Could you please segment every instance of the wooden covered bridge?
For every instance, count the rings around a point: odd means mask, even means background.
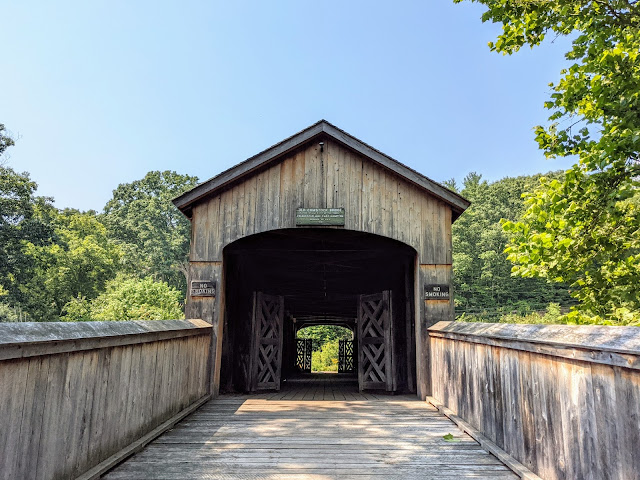
[[[453,322],[451,224],[470,204],[463,198],[323,120],[187,192],[173,202],[193,222],[186,317],[198,320],[21,324],[0,324],[0,479],[134,479],[471,478],[640,479],[640,328],[470,324]],[[307,374],[309,345],[296,336],[307,325],[341,325],[353,331],[353,340],[342,343],[339,374]]]

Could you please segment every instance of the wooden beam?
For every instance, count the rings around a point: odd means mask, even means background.
[[[441,322],[428,329],[430,337],[456,340],[570,359],[640,370],[640,329],[636,327],[598,326],[544,325],[519,325],[457,322]]]
[[[149,321],[78,322],[42,322],[0,323],[0,360],[57,354],[153,342],[198,335],[211,335],[211,325],[201,320],[153,320]]]

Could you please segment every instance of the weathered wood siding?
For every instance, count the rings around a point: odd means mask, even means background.
[[[164,321],[0,324],[0,479],[65,479],[77,477],[133,442],[207,394],[207,370],[211,330],[210,325],[200,320]]]
[[[443,323],[430,328],[433,397],[469,423],[527,467],[545,479],[612,479],[627,480],[640,479],[640,456],[637,449],[640,444],[640,328],[628,327],[487,324]]]
[[[219,194],[194,206],[192,216],[191,261],[221,261],[224,247],[234,241],[249,235],[277,229],[295,228],[296,208],[345,208],[345,229],[366,232],[396,239],[416,249],[421,264],[451,264],[451,231],[452,211],[450,206],[392,172],[330,140],[325,140],[323,153],[316,142],[304,149],[287,157],[266,169],[247,178]]]
[[[211,370],[213,393],[218,389],[224,306],[223,249],[231,243],[246,236],[278,229],[295,228],[296,208],[345,208],[345,226],[336,228],[366,232],[394,239],[413,247],[417,253],[416,297],[415,314],[418,365],[416,376],[418,395],[424,399],[430,392],[428,373],[429,345],[426,328],[438,322],[453,319],[453,301],[423,301],[422,286],[426,283],[450,284],[452,275],[451,206],[382,166],[330,139],[324,139],[323,152],[316,140],[306,148],[293,153],[212,197],[202,200],[193,206],[189,280],[216,280],[219,286],[218,297],[189,299],[185,314],[192,318],[201,318],[212,324],[215,334],[211,357],[217,360]]]

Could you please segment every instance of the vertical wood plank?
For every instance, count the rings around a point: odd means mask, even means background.
[[[56,428],[57,433],[52,436],[50,445],[46,448],[52,459],[52,464],[44,469],[46,473],[41,478],[51,478],[53,471],[53,477],[57,478],[74,471],[83,440],[83,432],[86,428],[86,404],[91,403],[91,399],[84,396],[86,380],[83,376],[86,372],[85,364],[90,364],[93,357],[90,352],[72,352],[68,357],[64,387],[64,393],[62,407],[59,412]]]
[[[222,222],[220,212],[221,200],[220,195],[208,201],[208,209],[202,213],[209,217],[207,224],[206,236],[207,240],[207,257],[199,260],[208,261],[221,258],[223,245],[221,224]],[[193,261],[198,259],[190,259]]]
[[[305,188],[306,156],[303,152],[299,152],[294,155],[293,174],[294,181],[292,187],[292,207],[296,209],[304,207],[306,205],[305,194]]]
[[[281,197],[280,195],[281,189],[280,172],[281,170],[279,165],[271,167],[268,171],[268,204],[269,214],[267,220],[267,226],[268,230],[280,228],[281,224],[280,217],[280,201]]]
[[[269,211],[268,198],[268,177],[263,174],[261,174],[256,177],[256,208],[255,231],[256,233],[266,231]]]
[[[230,196],[230,212],[229,216],[226,220],[229,226],[229,236],[225,240],[226,245],[241,237],[239,233],[243,207],[240,203],[240,185],[236,185],[230,189],[228,193]]]
[[[129,392],[126,404],[125,413],[125,421],[128,426],[128,434],[125,441],[127,444],[133,442],[138,438],[144,423],[144,409],[142,404],[145,397],[142,396],[142,390],[143,378],[146,373],[142,369],[144,364],[142,355],[144,344],[132,346],[130,350],[129,377],[127,384],[127,388]]]
[[[420,210],[422,230],[421,229],[420,252],[420,262],[424,264],[432,264],[436,263],[434,245],[434,214],[433,201],[425,196],[421,196],[420,200],[421,204]]]
[[[341,148],[334,142],[329,142],[334,156],[334,185],[333,196],[331,204],[332,208],[345,208],[345,225],[347,222],[347,208],[351,209],[350,202],[350,198],[349,179],[351,174],[350,167],[350,161],[347,156],[345,149]],[[350,212],[352,216],[354,214]]]
[[[524,455],[523,446],[524,442],[522,430],[521,400],[520,397],[520,373],[518,367],[518,354],[516,351],[504,349],[501,357],[502,393],[502,397],[504,412],[503,425],[505,440],[505,448],[513,457],[522,462]]]
[[[280,166],[280,181],[278,193],[280,200],[279,206],[281,222],[279,226],[286,228],[291,228],[295,227],[295,214],[296,208],[292,203],[294,178],[293,177],[293,163],[294,157],[291,157],[284,160]]]
[[[257,185],[257,180],[256,176],[253,176],[244,182],[245,188],[245,194],[244,217],[245,222],[244,229],[245,235],[250,235],[256,233],[256,207]],[[222,260],[222,256],[218,256],[215,260]]]
[[[374,221],[374,205],[370,200],[374,195],[374,187],[373,170],[372,165],[368,162],[362,161],[362,218],[361,225],[362,231],[373,233],[375,232]]]
[[[69,435],[76,435],[77,441],[77,450],[66,452],[66,463],[69,467],[73,477],[77,477],[85,471],[89,469],[91,465],[87,463],[93,445],[90,444],[91,429],[96,427],[91,422],[92,418],[93,404],[98,400],[93,397],[95,384],[101,380],[97,369],[99,354],[99,350],[93,350],[82,353],[83,358],[80,385],[76,394],[80,401],[81,409],[81,420],[77,425],[78,431]]]
[[[30,361],[17,359],[8,361],[0,362],[0,418],[4,424],[2,434],[3,440],[0,444],[0,460],[2,467],[0,471],[0,479],[7,480],[20,477],[17,468],[18,458],[22,457],[21,430],[23,422],[24,410],[32,406],[24,401],[31,386],[27,383]]]
[[[537,383],[532,377],[531,372],[531,354],[527,352],[517,352],[518,364],[519,390],[520,405],[519,414],[521,417],[521,423],[523,442],[523,457],[521,461],[528,469],[535,469],[537,465],[537,448],[534,411],[535,395],[539,395]]]
[[[192,232],[191,241],[190,258],[196,261],[200,261],[206,259],[206,247],[205,242],[207,242],[208,236],[206,228],[208,204],[201,204],[193,207],[191,226]]]
[[[20,435],[23,454],[18,460],[17,478],[36,478],[38,453],[40,444],[45,403],[50,361],[50,356],[43,357],[32,357],[29,361],[29,368],[27,382],[27,391],[25,397],[25,407]]]
[[[626,478],[636,479],[640,478],[640,459],[638,455],[638,445],[640,445],[640,376],[638,371],[619,367],[613,367],[614,371],[615,394],[617,415],[622,425],[618,424],[619,444],[623,447],[621,452],[622,464],[621,477]],[[625,412],[624,416],[619,414]]]
[[[36,433],[40,437],[39,448],[37,452],[37,467],[34,479],[46,479],[65,469],[64,455],[78,439],[69,437],[69,424],[71,395],[77,393],[70,391],[72,381],[77,377],[73,369],[76,365],[71,365],[72,370],[67,376],[70,360],[70,353],[60,354],[49,357],[49,370],[47,378],[47,387],[43,401],[45,405],[43,412],[41,429]],[[75,360],[79,360],[82,356],[75,356]]]
[[[431,241],[433,245],[433,263],[440,264],[444,264],[446,261],[443,222],[444,224],[444,213],[443,202],[433,200],[428,203],[430,203],[432,218]]]
[[[380,235],[384,235],[382,224],[382,220],[383,186],[380,181],[384,182],[383,177],[381,180],[381,169],[374,165],[372,165],[372,192],[368,200],[371,204],[372,215],[371,224],[372,229],[370,233],[374,233]]]
[[[610,480],[623,480],[623,463],[622,456],[626,445],[619,443],[623,440],[624,422],[625,416],[617,414],[618,410],[615,383],[615,373],[613,367],[606,365],[592,364],[591,368],[594,408],[597,413],[596,422],[596,449],[598,456],[599,471],[603,479]],[[544,465],[544,470],[551,470],[553,465]]]
[[[559,405],[561,413],[563,435],[562,436],[563,449],[566,460],[566,476],[568,479],[579,478],[580,474],[580,449],[575,447],[579,444],[580,438],[580,434],[578,420],[576,413],[576,406],[575,390],[572,386],[572,380],[573,369],[571,363],[567,361],[559,361],[557,365],[559,390]]]
[[[351,171],[349,187],[350,194],[349,195],[349,206],[353,209],[354,215],[351,220],[354,229],[363,230],[363,223],[364,215],[362,198],[364,190],[364,180],[363,163],[360,157],[350,154],[348,157],[350,161],[350,173]]]

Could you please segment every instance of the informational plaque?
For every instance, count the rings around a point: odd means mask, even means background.
[[[450,294],[449,285],[433,284],[425,285],[425,300],[446,300],[450,299]]]
[[[190,297],[216,297],[216,285],[215,281],[191,280]]]
[[[345,208],[298,208],[296,211],[296,226],[345,226]]]

